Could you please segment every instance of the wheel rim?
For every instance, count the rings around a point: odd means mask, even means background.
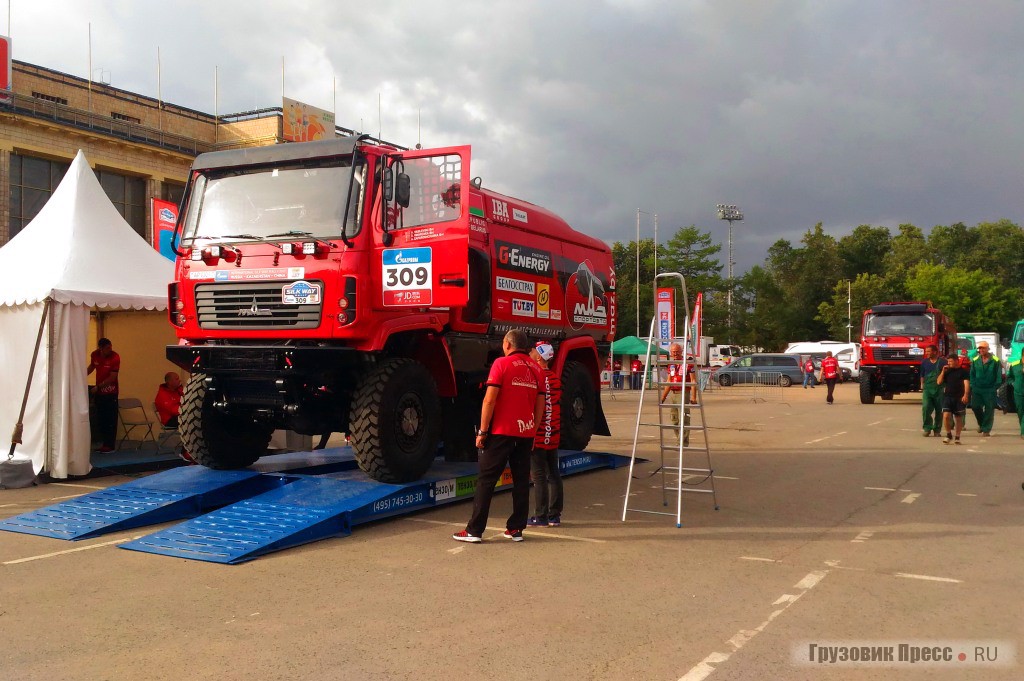
[[[581,395],[576,395],[571,404],[571,415],[574,423],[580,423],[582,420],[585,408],[584,400]]]
[[[419,442],[423,427],[424,407],[418,395],[409,393],[400,400],[396,411],[397,420],[396,431],[398,442],[402,449],[408,451],[415,450]]]

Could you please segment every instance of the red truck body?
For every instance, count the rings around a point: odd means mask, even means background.
[[[941,357],[957,349],[956,327],[947,316],[927,302],[888,302],[876,305],[865,311],[862,318],[860,373],[860,397],[863,404],[873,403],[876,395],[888,400],[900,392],[920,392],[920,364],[929,345],[935,345]]]
[[[380,480],[401,481],[418,478],[428,467],[441,440],[450,459],[469,459],[484,379],[508,329],[519,328],[556,346],[555,368],[563,377],[563,446],[584,449],[592,434],[608,434],[599,396],[599,358],[606,354],[615,329],[615,278],[609,246],[574,230],[548,210],[483,188],[469,179],[470,147],[406,151],[350,137],[333,140],[203,154],[194,162],[179,221],[180,251],[170,295],[170,316],[180,341],[168,349],[168,358],[191,373],[181,414],[183,441],[204,464],[214,467],[246,466],[263,452],[272,429],[282,428],[308,434],[347,431],[362,468]]]

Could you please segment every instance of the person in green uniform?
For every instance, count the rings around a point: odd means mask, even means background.
[[[996,400],[996,390],[1001,382],[1002,374],[1000,363],[990,354],[988,343],[983,341],[977,345],[978,358],[971,362],[970,377],[971,407],[978,424],[978,431],[984,437],[989,437],[993,426]]]
[[[943,388],[936,382],[942,367],[946,364],[946,360],[938,356],[938,348],[934,345],[930,345],[925,350],[926,354],[921,363],[920,371],[922,399],[923,436],[927,437],[932,434],[938,437],[942,426],[942,402]]]
[[[1008,379],[1013,387],[1013,396],[1015,401],[1016,411],[1019,420],[1021,437],[1024,438],[1024,363],[1019,359],[1009,366]]]

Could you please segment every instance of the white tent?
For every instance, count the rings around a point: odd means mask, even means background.
[[[37,473],[44,470],[56,478],[86,474],[91,470],[87,379],[89,311],[94,308],[116,310],[166,310],[167,284],[173,279],[173,265],[145,242],[121,217],[103,190],[80,150],[64,178],[37,216],[0,251],[0,364],[4,369],[0,383],[0,439],[13,431],[18,418],[40,327],[45,319],[36,367],[29,386],[22,441],[15,451],[16,458],[30,458]]]

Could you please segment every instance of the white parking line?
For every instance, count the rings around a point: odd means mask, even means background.
[[[855,539],[851,540],[851,543],[862,543],[871,537],[875,533],[872,531],[862,531]]]
[[[892,419],[892,417],[891,417],[867,424],[867,426],[874,426],[879,425],[883,423]]]
[[[770,562],[778,562],[777,560],[768,558],[758,557],[745,556],[741,556],[740,559],[753,561]]]
[[[962,583],[962,580],[941,577],[904,573],[895,573],[895,576],[904,578],[950,583]]]
[[[957,496],[970,497],[975,497],[979,496],[977,494],[969,493],[957,493]]]
[[[836,437],[847,434],[845,430],[837,433],[814,440],[806,442],[804,444],[813,444],[827,440]]]
[[[921,493],[912,493],[907,495],[904,499],[901,500],[901,503],[910,504],[914,503],[921,495]]]
[[[58,486],[78,488],[84,488],[98,490],[103,490],[108,489],[108,487],[102,486],[96,486],[84,484],[76,483],[61,483],[51,482],[47,484]]]
[[[2,565],[12,565],[50,558],[72,553],[84,551],[123,543],[137,539],[144,535],[124,538],[106,542],[84,546],[72,549],[13,560],[3,562]]]
[[[731,656],[760,633],[775,619],[821,581],[827,575],[827,571],[816,571],[808,574],[792,588],[801,590],[799,594],[784,594],[774,602],[773,606],[785,603],[781,608],[773,610],[763,622],[753,629],[742,629],[726,642],[732,647],[732,651],[728,653],[714,652],[710,654],[681,677],[678,681],[701,681],[707,677],[716,670],[716,665],[726,662]]]

